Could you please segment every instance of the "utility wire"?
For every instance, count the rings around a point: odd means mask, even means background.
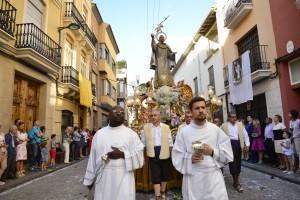
[[[154,0],[153,11],[153,28],[152,29],[156,28],[155,27],[155,14],[156,4],[156,0]]]
[[[158,0],[158,12],[157,16],[158,14],[157,21],[157,25],[159,23],[160,17],[160,2],[161,4],[160,0]]]

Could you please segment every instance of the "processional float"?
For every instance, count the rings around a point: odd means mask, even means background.
[[[171,71],[175,66],[175,54],[165,42],[164,42],[168,35],[162,31],[163,24],[167,19],[166,17],[157,27],[155,30],[155,34],[151,34],[152,40],[152,52],[150,68],[156,72],[154,78],[147,82],[139,85],[134,88],[134,95],[127,100],[127,107],[132,117],[133,115],[133,120],[130,125],[131,128],[140,134],[145,124],[148,123],[149,115],[153,109],[160,109],[162,122],[163,122],[169,125],[172,133],[173,139],[175,139],[178,127],[183,120],[184,114],[189,102],[192,98],[192,89],[182,81],[178,82],[175,86],[171,72]],[[140,191],[148,191],[152,190],[151,175],[148,159],[145,155],[145,160],[144,167],[136,171],[136,188]],[[172,167],[171,179],[168,183],[168,188],[181,187],[181,175]]]

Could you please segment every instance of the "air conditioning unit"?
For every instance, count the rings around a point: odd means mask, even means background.
[[[298,58],[290,62],[289,63],[289,70],[291,85],[297,87],[299,86],[300,88],[300,58]]]

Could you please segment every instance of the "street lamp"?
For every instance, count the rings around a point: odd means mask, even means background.
[[[65,29],[75,30],[79,30],[80,29],[80,25],[76,23],[70,23],[68,26],[58,27],[59,37],[59,44],[61,47],[61,31]]]

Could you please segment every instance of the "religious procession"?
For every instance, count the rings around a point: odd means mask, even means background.
[[[204,1],[190,0],[186,1],[136,0],[131,1],[67,0],[0,0],[0,81],[0,145],[0,200],[33,199],[49,200],[253,200],[298,200],[300,196],[300,43],[300,0],[208,0]]]

